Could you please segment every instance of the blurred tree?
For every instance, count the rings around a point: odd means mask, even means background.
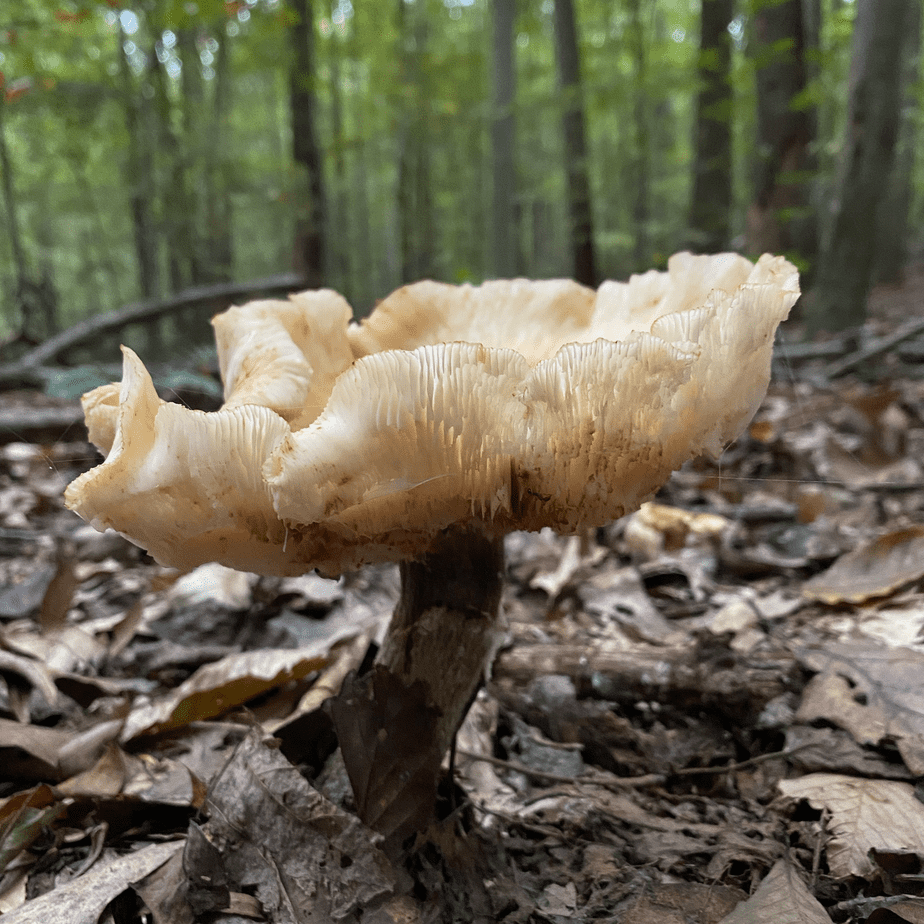
[[[784,253],[797,258],[804,268],[811,268],[817,253],[817,219],[812,204],[812,189],[817,176],[814,147],[817,131],[817,119],[810,82],[810,59],[818,47],[819,0],[758,0],[753,19],[753,53],[757,84],[757,133],[755,149],[754,198],[748,211],[746,250],[755,255],[764,252]]]
[[[864,322],[868,294],[873,281],[877,236],[877,220],[893,166],[900,125],[903,69],[895,63],[903,61],[909,24],[914,21],[912,7],[920,0],[859,0],[854,32],[849,105],[840,171],[832,200],[832,224],[824,240],[807,320],[810,331],[841,330]]]
[[[293,159],[298,171],[295,209],[296,219],[294,268],[304,276],[308,287],[319,288],[325,284],[325,265],[327,245],[325,234],[327,210],[322,157],[316,126],[317,100],[315,90],[317,78],[315,66],[314,22],[311,0],[288,0],[293,17],[290,29],[292,55],[289,78]]]
[[[17,197],[13,173],[13,165],[6,140],[5,111],[9,99],[14,99],[16,94],[8,89],[0,72],[0,168],[8,238],[15,268],[15,286],[13,297],[18,322],[17,339],[27,344],[35,344],[56,332],[58,326],[57,309],[57,295],[47,265],[39,275],[34,273],[29,264],[24,244],[19,202]]]
[[[554,36],[559,85],[563,100],[562,122],[573,272],[574,280],[595,288],[597,282],[594,249],[589,167],[577,32],[573,0],[554,0]]]
[[[514,37],[515,27],[515,0],[491,0],[493,19],[493,82],[492,159],[493,163],[492,224],[493,259],[491,269],[496,278],[513,277],[518,271],[517,254],[518,250],[516,208],[515,130],[514,113],[515,87]]]
[[[127,132],[125,169],[131,213],[134,245],[140,293],[144,298],[153,298],[161,294],[159,258],[159,243],[157,234],[155,174],[153,157],[154,149],[149,98],[135,83],[127,50],[129,39],[120,20],[115,34],[119,43],[118,56],[121,82],[120,93],[125,115],[125,125]]]
[[[348,197],[348,180],[346,155],[347,141],[344,122],[344,99],[342,66],[345,46],[342,37],[345,27],[345,18],[339,0],[335,0],[331,8],[332,36],[329,55],[330,81],[331,153],[333,182],[332,187],[333,208],[330,215],[330,272],[331,282],[348,300],[352,301],[353,278],[351,263],[352,246],[350,230],[351,215]]]
[[[901,125],[895,162],[886,193],[880,202],[877,223],[876,264],[875,277],[878,282],[898,284],[902,281],[909,250],[909,222],[913,191],[913,172],[919,132],[916,119],[919,112],[918,85],[921,75],[921,4],[916,0],[906,5],[906,35],[902,71],[903,89]]]
[[[232,92],[232,81],[228,35],[222,30],[217,38],[209,35],[204,43],[205,51],[209,58],[210,81],[212,93],[211,106],[201,116],[207,131],[202,138],[203,200],[203,257],[205,282],[230,282],[234,275],[234,261],[230,199],[231,177],[229,167],[229,114]]]
[[[401,282],[407,282],[436,276],[435,255],[436,236],[431,183],[431,159],[433,102],[430,96],[425,66],[428,54],[429,31],[428,12],[425,0],[410,5],[404,0],[397,0],[397,42],[400,67],[401,110],[398,137],[398,206],[401,240]]]
[[[731,36],[728,29],[734,14],[734,0],[702,0],[698,65],[699,87],[696,104],[695,145],[692,202],[690,214],[691,248],[701,252],[716,252],[726,248],[731,236],[732,174],[732,127]]]
[[[649,52],[643,15],[650,8],[640,0],[628,0],[628,27],[626,31],[628,49],[633,62],[632,111],[632,123],[635,135],[634,161],[630,171],[632,178],[632,209],[633,261],[635,271],[647,266],[652,247],[650,234],[652,221],[651,190],[651,180],[653,153],[649,96],[647,91],[649,75]]]

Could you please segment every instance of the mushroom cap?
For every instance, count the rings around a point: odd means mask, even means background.
[[[423,554],[442,530],[460,524],[496,537],[514,529],[576,531],[637,510],[685,460],[704,452],[716,454],[750,421],[767,389],[774,332],[799,296],[797,272],[784,258],[764,256],[755,264],[733,253],[709,257],[678,254],[666,270],[605,283],[596,292],[569,281],[496,280],[477,286],[421,282],[396,290],[361,324],[348,324],[349,307],[328,289],[231,309],[214,320],[226,395],[223,409],[208,414],[160,401],[142,362],[128,349],[117,403],[112,385],[85,396],[92,437],[109,456],[67,488],[67,504],[99,528],[110,526],[151,552],[160,563],[189,568],[213,559],[244,570],[287,575],[315,568],[331,575],[372,561],[403,560]]]

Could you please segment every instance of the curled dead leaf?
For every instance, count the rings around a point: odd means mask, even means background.
[[[871,880],[877,872],[869,856],[870,849],[877,848],[895,851],[906,850],[924,853],[924,806],[917,800],[913,786],[906,783],[875,779],[861,779],[837,774],[815,773],[798,779],[784,780],[778,784],[783,796],[796,801],[805,800],[816,809],[825,810],[829,816],[828,827],[832,836],[827,848],[828,863],[832,874],[839,879],[858,875]]]
[[[171,693],[155,701],[138,706],[128,716],[120,739],[124,742],[146,735],[151,735],[184,726],[194,721],[215,717],[271,689],[324,668],[329,662],[325,644],[290,650],[276,650],[266,649],[234,654],[202,667]]]
[[[843,555],[827,570],[807,581],[803,586],[803,594],[812,599],[831,605],[846,603],[858,604],[874,598],[883,597],[924,576],[924,527],[914,526],[884,534],[871,543]]]

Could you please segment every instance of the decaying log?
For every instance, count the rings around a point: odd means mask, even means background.
[[[631,703],[655,700],[680,708],[693,706],[759,713],[768,702],[791,688],[793,662],[768,661],[755,663],[736,656],[724,645],[709,646],[697,645],[663,647],[639,646],[630,650],[595,650],[586,646],[541,643],[532,645],[518,645],[497,655],[491,675],[496,682],[511,681],[522,686],[541,676],[562,675],[570,677],[579,691],[597,695],[602,699]]]

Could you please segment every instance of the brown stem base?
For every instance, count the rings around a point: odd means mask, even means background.
[[[424,826],[431,818],[440,765],[482,679],[485,666],[497,643],[497,626],[504,571],[502,542],[468,530],[450,529],[443,532],[421,559],[401,565],[402,593],[371,676],[345,686],[333,715],[344,760],[362,820],[388,837],[402,837]]]

